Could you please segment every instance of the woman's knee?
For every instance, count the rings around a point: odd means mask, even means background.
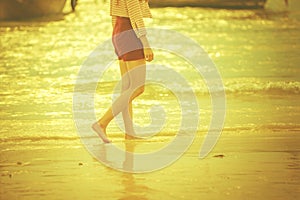
[[[133,99],[139,96],[144,93],[145,89],[145,87],[144,86],[140,86],[142,87],[137,87],[139,88],[135,89],[132,95],[132,99]]]
[[[129,89],[130,87],[130,83],[129,79],[123,78],[122,81],[122,91],[125,91]]]
[[[139,95],[143,94],[145,90],[145,86],[142,86],[138,88],[137,91],[138,95]]]

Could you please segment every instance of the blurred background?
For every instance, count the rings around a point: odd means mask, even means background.
[[[300,89],[299,80],[299,22],[300,18],[299,5],[295,0],[290,0],[288,6],[282,0],[269,0],[264,5],[265,9],[219,9],[196,7],[169,7],[152,9],[153,19],[146,19],[146,23],[149,27],[166,28],[178,31],[196,41],[207,51],[219,70],[225,84],[228,102],[241,100],[229,105],[225,128],[257,129],[262,128],[299,129],[298,119],[299,109],[298,97]],[[72,106],[72,93],[77,73],[82,63],[98,45],[110,38],[112,30],[108,1],[81,0],[74,13],[68,1],[64,4],[63,11],[59,14],[35,18],[24,18],[17,20],[4,20],[0,21],[1,47],[1,111],[0,115],[2,124],[1,137],[8,140],[12,138],[20,140],[24,137],[73,137]],[[196,76],[192,68],[179,57],[168,55],[164,52],[157,52],[155,62],[169,66],[181,74],[188,80],[196,92],[198,97],[203,99],[207,91],[205,84],[200,76]],[[111,102],[111,92],[116,83],[120,78],[118,66],[115,64],[106,74],[103,78],[103,83],[99,85],[98,96],[105,106],[97,105],[100,115]],[[209,96],[203,104],[203,118],[199,128],[206,131],[210,118]],[[153,96],[163,92],[151,92],[150,88],[141,101],[143,105],[149,105]],[[138,113],[143,117],[145,106],[136,107]],[[171,109],[169,119],[180,120],[177,113],[171,113]],[[141,119],[149,121],[147,115]],[[172,102],[177,106],[176,99]],[[162,99],[160,103],[167,102]],[[165,131],[170,132],[171,127]],[[155,42],[159,43],[160,37]],[[248,103],[245,99],[251,99]]]

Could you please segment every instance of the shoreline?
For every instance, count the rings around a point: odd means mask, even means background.
[[[116,171],[105,166],[91,156],[83,147],[78,146],[66,148],[60,148],[1,152],[1,196],[5,199],[69,199],[73,198],[106,199],[122,199],[126,198],[135,199],[158,199],[164,197],[164,199],[180,199],[205,197],[207,199],[239,199],[243,197],[250,199],[280,199],[284,198],[295,199],[300,195],[297,189],[300,185],[299,176],[300,148],[298,144],[300,137],[299,133],[289,134],[284,133],[270,134],[262,134],[260,135],[227,136],[223,134],[212,152],[204,159],[198,159],[199,147],[203,141],[203,137],[197,137],[188,151],[177,161],[171,165],[161,170],[143,174],[133,174]],[[134,159],[128,162],[134,167]],[[105,187],[99,187],[100,183],[105,183]],[[149,144],[147,148],[151,148]]]

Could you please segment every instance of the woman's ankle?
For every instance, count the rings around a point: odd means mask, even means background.
[[[100,120],[96,122],[101,128],[105,130],[107,126],[108,125],[104,123]]]

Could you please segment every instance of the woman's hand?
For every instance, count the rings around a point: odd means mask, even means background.
[[[143,45],[143,47],[145,59],[147,62],[151,62],[154,58],[153,52],[151,48],[150,47],[149,43],[146,36],[144,35],[140,37],[140,39]]]
[[[154,57],[152,49],[148,47],[149,48],[144,48],[144,53],[145,59],[147,62],[151,62],[152,61]]]

